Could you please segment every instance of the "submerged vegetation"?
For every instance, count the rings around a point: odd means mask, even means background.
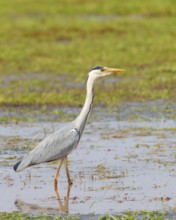
[[[138,0],[122,2],[118,0],[106,1],[96,1],[91,0],[82,2],[77,0],[58,1],[52,0],[35,1],[33,0],[28,3],[26,1],[12,0],[7,1],[0,0],[0,23],[1,27],[0,32],[1,37],[0,42],[0,105],[66,105],[77,106],[82,105],[85,97],[85,92],[84,83],[86,78],[86,74],[92,66],[99,64],[107,66],[124,68],[128,70],[123,77],[105,79],[106,83],[103,81],[99,82],[97,86],[96,102],[100,104],[115,106],[118,102],[125,101],[140,101],[158,99],[170,99],[175,100],[176,88],[176,58],[175,54],[176,50],[175,7],[175,2],[171,0],[158,0],[143,2]]]

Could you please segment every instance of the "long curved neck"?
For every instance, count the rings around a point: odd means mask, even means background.
[[[90,112],[92,108],[94,96],[94,90],[93,86],[94,84],[95,78],[91,77],[89,77],[87,81],[87,93],[85,102],[82,110],[79,115],[76,119],[77,128],[79,129],[80,133],[81,135],[83,131],[88,118]]]

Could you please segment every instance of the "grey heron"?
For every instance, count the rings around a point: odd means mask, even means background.
[[[69,173],[68,166],[68,161],[67,156],[75,149],[79,142],[86,124],[89,115],[92,108],[93,101],[94,97],[94,82],[99,78],[115,73],[123,72],[126,70],[122,69],[111,68],[100,66],[94,66],[88,74],[87,87],[87,93],[84,105],[80,113],[75,120],[69,123],[64,127],[57,131],[51,134],[44,139],[32,150],[21,160],[17,162],[14,166],[14,170],[17,172],[21,171],[26,168],[30,166],[46,162],[50,162],[52,161],[59,160],[58,167],[54,179],[54,185],[55,191],[57,188],[57,184],[59,172],[61,168],[62,164],[64,164],[67,176],[68,184],[72,184]]]

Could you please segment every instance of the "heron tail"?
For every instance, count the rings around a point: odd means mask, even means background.
[[[18,161],[13,167],[16,172],[18,168],[22,161]]]
[[[20,172],[21,171],[27,167],[35,164],[36,163],[32,163],[32,159],[31,154],[29,154],[25,156],[14,165],[14,167],[13,167],[16,172]]]

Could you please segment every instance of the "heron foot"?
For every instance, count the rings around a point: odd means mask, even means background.
[[[57,179],[54,179],[54,186],[55,192],[57,189],[57,181],[58,183]]]
[[[71,179],[69,177],[68,182],[68,184],[71,185],[73,185],[73,183]]]

